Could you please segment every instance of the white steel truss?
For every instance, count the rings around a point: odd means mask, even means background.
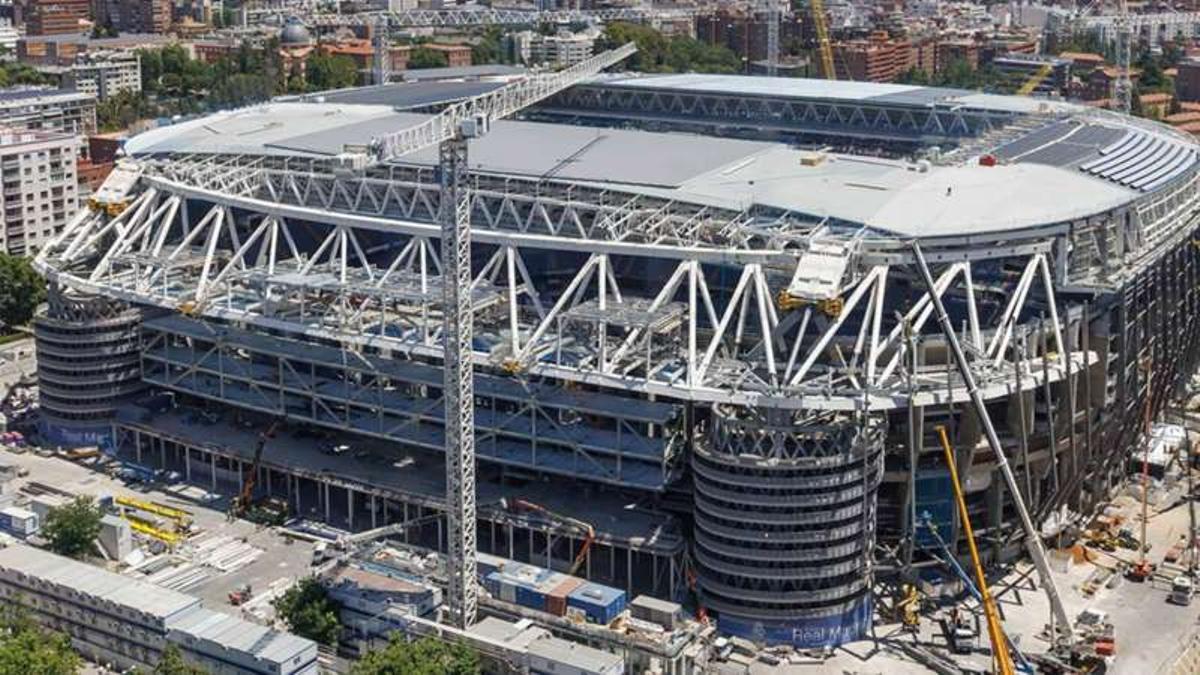
[[[907,322],[915,334],[931,333],[929,296],[913,289],[911,262],[893,242],[865,239],[847,268],[837,303],[784,297],[803,248],[735,248],[676,243],[647,244],[490,228],[473,210],[471,217],[476,252],[470,273],[475,339],[469,359],[477,368],[630,392],[652,393],[673,399],[835,410],[896,408],[908,400],[902,328]],[[357,349],[376,348],[436,363],[442,360],[445,264],[439,262],[441,232],[433,222],[327,211],[189,188],[166,179],[143,180],[143,186],[120,215],[84,211],[39,257],[38,266],[59,282],[131,301],[288,333],[330,339]],[[1052,241],[963,254],[928,248],[930,260],[941,265],[937,288],[961,313],[981,388],[998,396],[1014,388],[1008,345],[1036,313],[1056,314],[1054,247]],[[1077,370],[1092,356],[1059,350],[1044,370],[1038,356],[1021,365],[1021,388],[1064,376],[1069,357]],[[921,405],[966,395],[937,368],[916,374],[914,399]],[[654,262],[666,270],[661,284],[639,288],[616,270]],[[572,255],[572,274],[553,281],[530,271],[529,261]],[[825,227],[808,232],[810,237],[850,236]]]

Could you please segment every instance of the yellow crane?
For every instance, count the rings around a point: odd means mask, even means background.
[[[835,70],[831,43],[827,26],[823,0],[810,0],[810,9],[817,37],[818,48],[823,74],[826,79],[837,80]]]
[[[1022,85],[1017,91],[1017,95],[1026,96],[1030,95],[1050,76],[1053,71],[1053,64],[1047,63],[1040,66]]]
[[[989,589],[980,559],[957,470],[954,454],[945,427],[939,424],[936,429],[941,441],[954,492],[959,514],[968,544],[978,588],[982,602],[987,623],[989,638],[996,663],[996,673],[1003,675],[1014,675],[1015,668],[1002,627],[995,601]]]

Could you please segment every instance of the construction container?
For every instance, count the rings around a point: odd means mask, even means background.
[[[556,616],[564,616],[567,609],[567,600],[570,594],[585,583],[583,580],[575,577],[566,577],[552,588],[546,595],[546,611]]]
[[[515,587],[515,593],[516,603],[527,608],[538,610],[545,610],[546,604],[546,595],[536,587],[518,583]]]
[[[670,630],[675,629],[682,615],[682,608],[679,604],[645,595],[640,595],[628,604],[634,618],[649,622]]]
[[[0,525],[6,530],[18,536],[26,536],[36,533],[40,526],[37,514],[29,510],[15,506],[11,506],[0,510]]]
[[[626,592],[614,588],[594,583],[584,583],[568,595],[568,607],[574,607],[583,611],[590,623],[606,625],[616,618],[626,607]]]
[[[496,556],[483,553],[477,553],[477,574],[482,580],[492,573],[503,569],[506,563],[511,562],[506,559]]]
[[[66,505],[68,502],[65,498],[51,494],[33,496],[29,502],[29,509],[38,515],[39,519],[44,522],[51,510]]]
[[[516,585],[513,580],[498,572],[493,572],[486,577],[485,582],[485,586],[494,597],[505,602],[516,603]]]

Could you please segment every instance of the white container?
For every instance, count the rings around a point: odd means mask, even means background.
[[[13,506],[0,510],[0,521],[7,530],[19,536],[27,536],[36,533],[40,526],[40,520],[37,514],[24,508]]]

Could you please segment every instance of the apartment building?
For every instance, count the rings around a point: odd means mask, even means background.
[[[20,87],[0,90],[0,127],[52,131],[78,135],[93,133],[96,129],[96,96],[74,91],[66,91],[44,87]]]
[[[112,664],[123,669],[152,669],[167,646],[175,643],[186,660],[215,675],[313,675],[318,672],[316,643],[289,633],[280,632],[202,607],[198,598],[124,576],[25,545],[15,545],[0,550],[0,600],[22,607],[37,622],[67,635],[76,649],[98,663]]]
[[[546,35],[532,31],[525,31],[514,33],[508,36],[510,52],[517,61],[527,64],[546,64],[558,66],[570,66],[585,60],[592,56],[596,39],[599,35],[599,31],[594,29],[586,32],[574,33],[564,30],[552,35]]]
[[[887,33],[875,33],[866,39],[841,41],[834,45],[834,64],[838,79],[858,81],[883,82],[893,82],[906,71],[918,66],[916,50],[909,41],[889,38]]]
[[[0,243],[0,247],[7,253],[18,255],[32,255],[61,230],[79,207],[76,166],[79,142],[75,136],[57,133],[7,130],[0,133]]]
[[[26,35],[37,35],[76,34],[82,32],[81,21],[89,20],[91,16],[91,0],[29,0],[26,24]]]
[[[94,38],[86,34],[55,35],[47,36],[26,36],[17,41],[16,50],[18,60],[33,66],[72,66],[82,54],[102,52],[133,51],[140,48],[159,48],[179,41],[173,36],[138,33],[125,33],[117,37],[103,38]]]
[[[103,101],[121,92],[140,93],[142,88],[140,59],[135,52],[115,52],[113,53],[87,54],[80,57],[75,64],[64,70],[62,80],[62,87],[73,89],[81,93],[95,96],[98,101]]]
[[[1032,93],[1043,96],[1058,95],[1065,95],[1070,84],[1072,61],[1064,58],[1045,56],[1032,56],[1025,54],[1009,54],[993,58],[991,64],[996,71],[1005,75],[1011,90],[1016,91],[1029,84],[1034,87]]]

